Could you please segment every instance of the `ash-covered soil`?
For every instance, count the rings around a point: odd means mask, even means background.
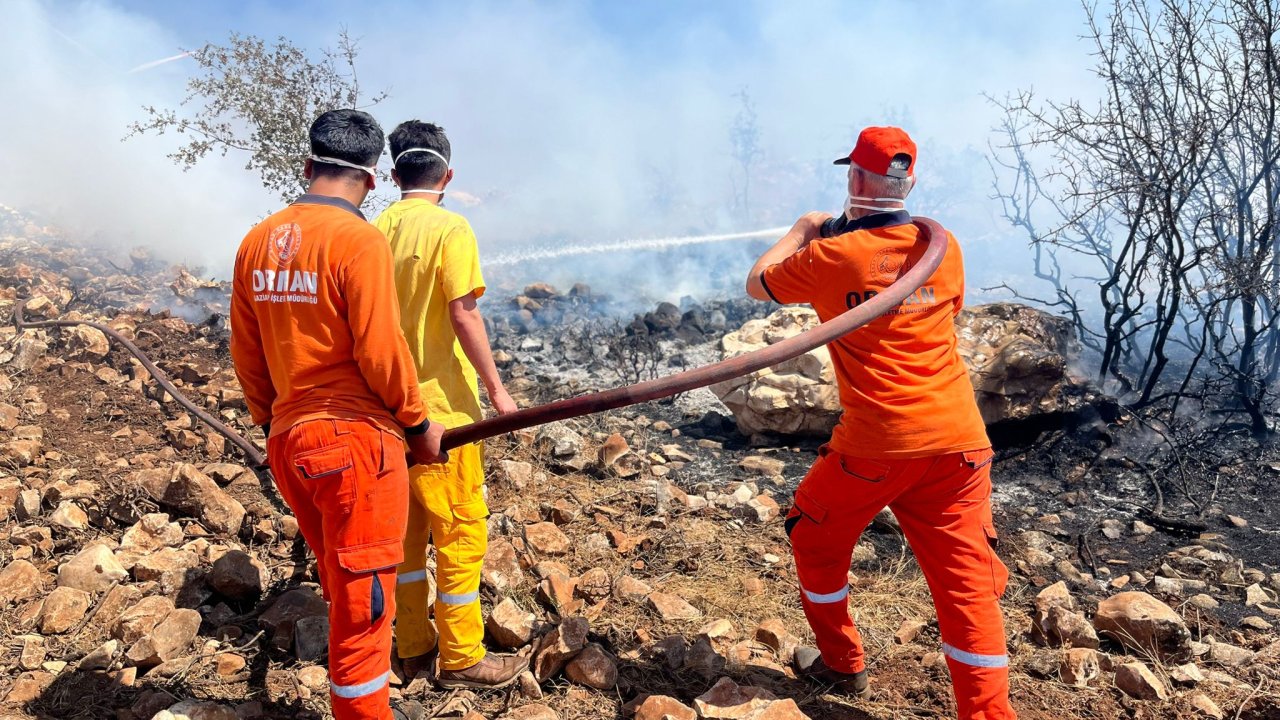
[[[314,567],[287,511],[217,436],[192,421],[126,353],[85,332],[13,330],[11,310],[20,299],[44,297],[42,315],[103,318],[135,339],[198,402],[255,439],[231,371],[219,288],[138,257],[116,259],[12,221],[0,231],[0,594],[0,718],[327,718],[322,614]],[[491,541],[483,588],[492,649],[534,653],[540,676],[500,692],[440,692],[427,681],[396,677],[395,692],[417,696],[440,717],[605,718],[646,717],[645,696],[666,695],[706,717],[740,717],[885,718],[946,718],[955,713],[927,589],[890,516],[881,516],[863,539],[851,568],[852,603],[871,657],[873,698],[861,703],[821,693],[795,679],[787,660],[796,643],[809,642],[780,518],[821,439],[744,437],[710,394],[702,392],[489,441]],[[1232,429],[1167,438],[1123,410],[1105,409],[992,430],[1001,445],[994,471],[1000,552],[1013,573],[1004,604],[1015,706],[1023,718],[1280,718],[1280,664],[1276,492],[1280,451]],[[563,293],[491,291],[486,308],[511,390],[527,404],[713,361],[719,336],[767,308],[742,299],[656,308],[633,322],[587,288]],[[1169,607],[1155,644],[1094,632],[1132,590],[1148,593]],[[757,700],[758,709],[738,712],[723,677]]]

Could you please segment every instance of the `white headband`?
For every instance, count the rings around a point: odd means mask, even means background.
[[[401,158],[410,153],[421,152],[433,155],[441,160],[445,164],[447,169],[449,168],[449,161],[440,153],[432,149],[426,148],[410,148],[403,151],[393,159],[393,164],[397,164]]]
[[[330,164],[353,169],[361,170],[376,178],[376,167],[368,167],[356,164],[343,160],[335,158],[316,155],[312,154],[309,159],[315,162]]]

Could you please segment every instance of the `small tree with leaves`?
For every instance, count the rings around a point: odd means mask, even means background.
[[[387,96],[381,92],[367,98],[362,94],[356,71],[358,47],[344,30],[335,50],[325,49],[316,57],[282,37],[271,43],[250,35],[231,34],[224,45],[210,43],[190,53],[199,70],[187,81],[187,92],[177,109],[144,106],[145,119],[130,125],[128,137],[174,132],[184,137],[186,142],[168,157],[187,170],[214,152],[222,156],[235,152],[247,155],[245,168],[258,174],[265,188],[288,201],[307,187],[301,172],[302,162],[309,154],[308,129],[319,113],[342,108],[366,108],[377,104]]]

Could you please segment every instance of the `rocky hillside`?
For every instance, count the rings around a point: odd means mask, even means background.
[[[325,620],[313,564],[286,509],[219,437],[187,416],[128,355],[91,329],[15,332],[10,318],[15,302],[31,297],[36,315],[97,318],[133,338],[192,398],[254,438],[230,367],[219,288],[136,255],[122,260],[58,240],[25,222],[10,219],[0,234],[0,511],[0,718],[201,719],[326,717]],[[862,541],[850,571],[853,605],[871,656],[872,698],[862,703],[824,694],[796,679],[789,663],[796,645],[812,641],[800,613],[792,565],[778,516],[814,454],[816,440],[739,431],[723,406],[708,393],[534,430],[487,444],[491,538],[483,584],[491,648],[532,654],[532,672],[511,692],[439,692],[424,681],[397,677],[394,691],[418,697],[441,718],[944,718],[954,711],[928,592],[890,513],[882,514]],[[1013,572],[1005,607],[1016,706],[1023,718],[1280,718],[1278,526],[1264,500],[1276,497],[1273,450],[1187,467],[1214,475],[1219,490],[1189,522],[1168,524],[1173,509],[1144,515],[1149,460],[1129,447],[1131,420],[1084,415],[1054,433],[1033,432],[1036,444],[1005,447],[995,469],[1002,554]],[[563,294],[544,286],[490,305],[505,372],[525,402],[615,384],[628,373],[663,373],[719,357],[721,336],[758,312],[739,302],[661,308],[616,327],[579,323],[600,301],[585,288]]]

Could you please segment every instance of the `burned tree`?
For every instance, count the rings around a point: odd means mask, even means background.
[[[1167,402],[1174,410],[1182,399],[1224,392],[1224,407],[1245,413],[1254,432],[1263,433],[1280,363],[1280,259],[1276,221],[1280,178],[1280,139],[1277,135],[1277,98],[1280,91],[1280,54],[1273,43],[1280,26],[1277,8],[1271,0],[1205,0],[1200,2],[1115,0],[1104,14],[1087,4],[1088,31],[1104,93],[1098,104],[1040,99],[1026,91],[997,102],[1007,113],[994,151],[997,193],[1012,224],[1027,234],[1035,254],[1035,274],[1055,291],[1047,303],[1068,311],[1097,357],[1096,377],[1120,390],[1137,408]]]
[[[257,37],[232,33],[224,45],[208,44],[190,53],[200,71],[187,81],[187,93],[177,109],[143,107],[147,119],[131,124],[128,137],[152,133],[161,135],[171,131],[187,138],[184,144],[168,157],[188,170],[213,152],[224,156],[231,152],[246,153],[246,169],[259,174],[264,187],[288,201],[307,187],[299,169],[309,153],[308,128],[317,115],[333,109],[370,107],[385,99],[385,92],[366,97],[361,91],[356,72],[357,46],[345,31],[339,35],[338,50],[323,50],[317,58],[282,37],[271,43]]]

